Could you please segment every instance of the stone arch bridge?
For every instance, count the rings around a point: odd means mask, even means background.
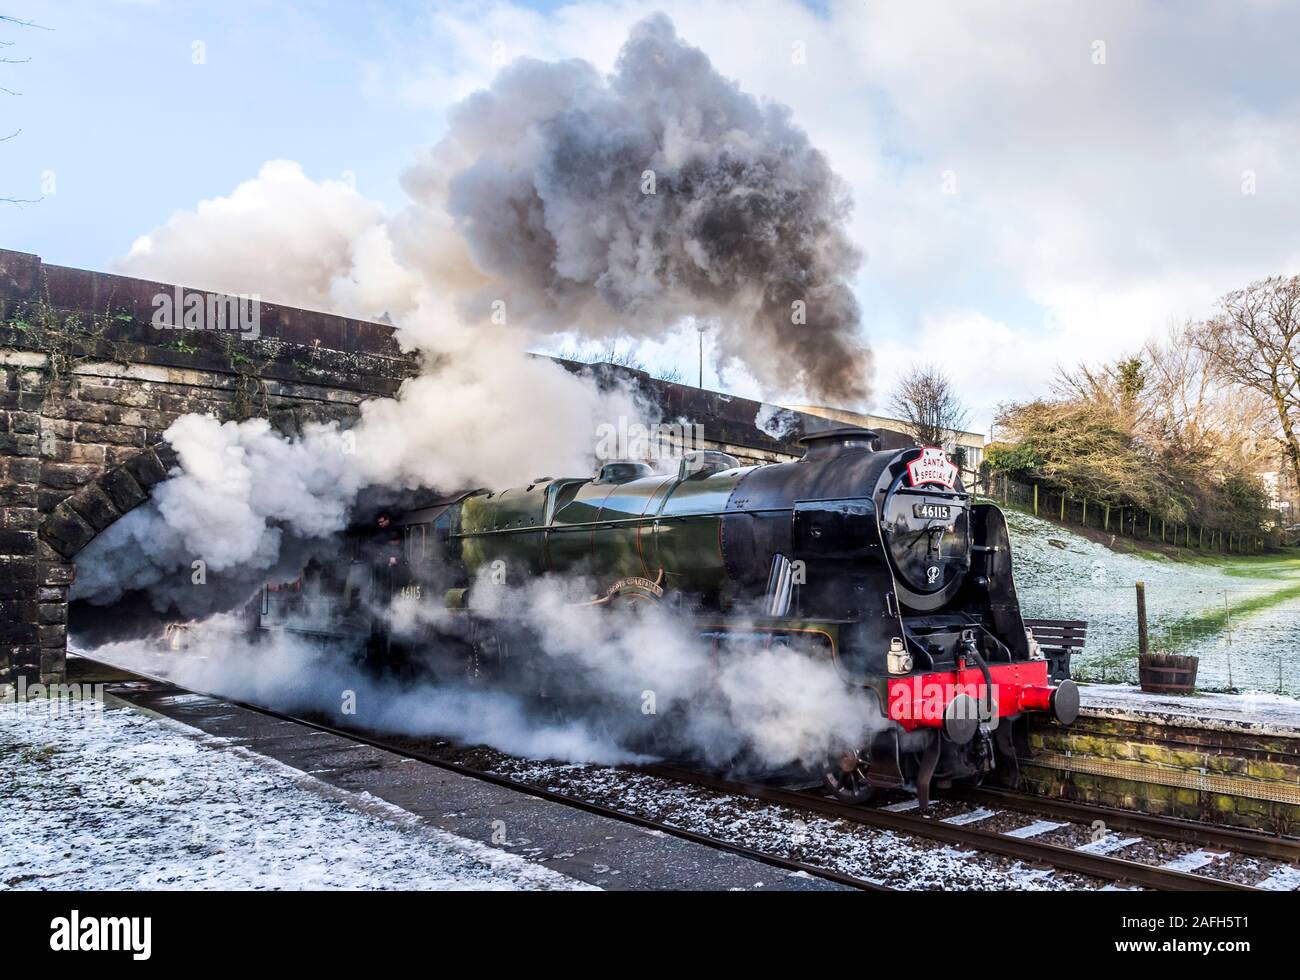
[[[144,500],[175,460],[161,434],[180,414],[209,413],[223,420],[264,416],[281,432],[297,432],[306,421],[354,420],[364,399],[391,394],[417,369],[414,358],[401,352],[389,326],[263,303],[258,304],[256,330],[162,329],[153,324],[164,303],[199,295],[193,308],[207,314],[209,294],[165,284],[48,265],[35,255],[0,250],[0,688],[17,680],[60,682],[64,673],[69,588],[75,576],[75,556],[94,536]]]

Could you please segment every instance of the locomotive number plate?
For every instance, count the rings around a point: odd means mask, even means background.
[[[915,503],[913,507],[914,517],[922,519],[947,521],[951,519],[953,508],[948,505],[944,505],[928,503]]]

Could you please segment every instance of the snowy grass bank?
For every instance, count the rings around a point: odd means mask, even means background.
[[[1152,648],[1200,656],[1198,686],[1209,689],[1234,688],[1300,695],[1300,669],[1288,652],[1300,649],[1300,559],[1295,553],[1255,556],[1197,556],[1179,560],[1152,554],[1123,554],[1046,520],[1012,510],[1006,513],[1012,536],[1017,587],[1026,616],[1088,620],[1088,647],[1076,661],[1076,674],[1087,681],[1136,682],[1137,635],[1134,582],[1145,581]]]

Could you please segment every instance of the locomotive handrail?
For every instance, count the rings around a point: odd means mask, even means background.
[[[971,494],[963,491],[947,490],[940,488],[927,489],[923,487],[904,487],[900,486],[893,491],[897,495],[920,495],[939,494],[960,500],[967,501],[971,499]]]
[[[469,538],[501,534],[568,530],[583,531],[632,525],[649,526],[664,521],[686,521],[704,519],[716,519],[728,516],[755,516],[763,514],[793,513],[793,509],[788,507],[771,508],[753,508],[742,511],[714,511],[638,517],[574,523],[524,526],[458,533],[450,535],[451,538]]]

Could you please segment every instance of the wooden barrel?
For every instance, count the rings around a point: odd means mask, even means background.
[[[1198,663],[1198,656],[1155,653],[1139,654],[1139,676],[1141,690],[1149,693],[1186,694],[1194,692]]]

